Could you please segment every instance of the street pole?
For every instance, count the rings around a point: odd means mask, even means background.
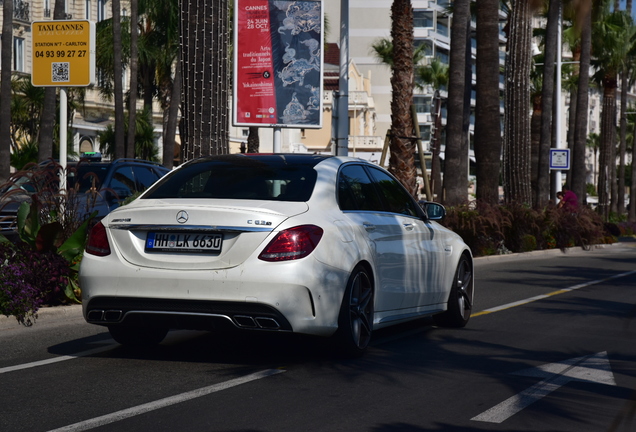
[[[348,156],[348,141],[349,129],[348,106],[348,78],[349,56],[349,0],[341,0],[341,14],[340,37],[340,55],[339,64],[340,68],[339,79],[339,95],[337,107],[338,113],[338,122],[335,155],[342,156]]]
[[[556,136],[556,149],[566,148],[562,144],[561,136],[562,124],[562,120],[561,116],[562,112],[562,37],[562,9],[561,2],[559,2],[558,26],[557,35],[557,46],[556,73],[556,78],[557,76],[555,94],[556,106],[555,110],[556,120],[555,132]],[[562,188],[562,174],[560,170],[555,172],[555,181],[556,191],[560,191]]]
[[[281,153],[281,144],[282,140],[281,138],[282,134],[282,130],[281,127],[274,127],[273,130],[273,153]]]
[[[60,115],[60,134],[59,139],[60,143],[59,154],[59,163],[61,167],[60,182],[60,192],[65,194],[66,186],[66,178],[67,156],[67,127],[68,123],[67,118],[67,89],[64,87],[60,87],[60,105],[59,109]]]

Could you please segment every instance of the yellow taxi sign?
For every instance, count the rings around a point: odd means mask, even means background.
[[[95,69],[95,24],[87,20],[54,20],[52,21],[33,21],[32,26],[32,82],[33,86],[78,87],[85,87],[94,83]]]

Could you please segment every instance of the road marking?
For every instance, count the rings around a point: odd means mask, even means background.
[[[113,349],[116,344],[108,344],[110,345],[81,352],[75,354],[62,356],[39,361],[22,364],[8,367],[0,368],[0,374],[41,366],[55,363],[96,354]]]
[[[516,375],[534,377],[544,377],[544,380],[475,417],[470,420],[493,423],[501,423],[520,411],[571,381],[588,382],[615,386],[616,384],[606,352],[601,352],[596,354],[567,360],[524,370],[514,373]]]
[[[84,421],[49,431],[50,432],[75,432],[84,431],[129,418],[155,410],[187,401],[204,396],[250,382],[285,372],[285,370],[279,369],[269,369],[213,385],[148,403]]]
[[[619,278],[631,275],[636,274],[636,270],[627,272],[611,276],[604,279],[592,281],[576,285],[549,293],[514,302],[488,309],[487,309],[471,315],[475,317],[492,313],[523,305],[536,301],[582,288],[598,284]]]
[[[2,368],[0,368],[0,374],[20,370],[46,365],[92,355],[107,351],[112,349],[119,345],[109,338],[107,342],[97,341],[87,343],[87,345],[91,345],[108,343],[108,345],[93,349],[84,351],[77,353],[34,362]],[[183,333],[192,333],[192,331],[186,330],[172,330],[164,341],[164,345],[169,337]]]

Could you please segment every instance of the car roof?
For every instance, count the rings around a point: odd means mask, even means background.
[[[334,157],[331,155],[327,155],[300,153],[248,153],[244,154],[236,154],[214,155],[201,157],[190,161],[183,165],[189,165],[208,162],[211,161],[226,161],[230,163],[237,162],[247,159],[258,160],[269,163],[298,164],[315,165],[326,159]]]

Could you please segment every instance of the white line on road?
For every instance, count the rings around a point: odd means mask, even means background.
[[[524,370],[514,373],[516,375],[546,378],[545,379],[477,416],[470,420],[493,423],[501,423],[530,405],[548,395],[562,386],[572,381],[587,382],[615,386],[616,384],[606,352],[601,352],[596,354],[576,358]]]
[[[213,385],[148,403],[84,421],[49,431],[50,432],[76,432],[85,431],[159,409],[204,396],[250,382],[285,372],[285,370],[279,369],[269,369]]]
[[[615,279],[631,275],[636,274],[636,270],[627,272],[611,276],[604,279],[592,281],[580,284],[574,286],[549,293],[514,302],[481,311],[471,315],[474,317],[484,315],[527,304],[532,302],[575,290],[605,282]]]
[[[46,365],[91,355],[96,354],[113,349],[116,344],[108,344],[110,345],[97,348],[93,349],[70,355],[61,356],[44,360],[33,362],[12,366],[0,368],[0,374],[20,370]]]

